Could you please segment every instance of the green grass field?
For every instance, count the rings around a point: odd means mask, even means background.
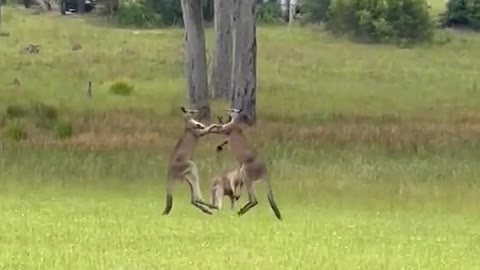
[[[0,39],[0,269],[225,269],[229,266],[239,269],[480,269],[480,208],[479,204],[480,98],[480,35],[463,31],[438,30],[435,44],[406,49],[389,46],[357,44],[334,38],[316,28],[264,26],[258,28],[258,126],[248,131],[248,138],[269,162],[275,196],[285,220],[278,222],[268,206],[262,182],[256,185],[259,205],[242,217],[237,217],[225,199],[222,211],[212,216],[205,215],[190,205],[186,183],[178,183],[175,188],[173,211],[166,217],[161,215],[165,202],[166,161],[181,130],[180,106],[184,104],[182,29],[140,31],[102,26],[92,19],[52,14],[33,15],[20,8],[3,7],[2,31],[11,33]],[[208,198],[208,183],[217,172],[236,166],[229,152],[217,155],[213,149],[222,139],[211,135],[201,142],[194,157],[200,169],[203,197]],[[55,107],[58,119],[72,125],[73,136],[63,139],[56,138],[63,131],[38,111],[13,118],[12,108],[34,109],[33,102]],[[135,88],[131,96],[117,96],[108,91],[112,82],[126,80]],[[20,50],[30,44],[41,44],[40,54],[27,54]],[[223,114],[224,102],[214,101],[213,115]],[[434,0],[431,11],[437,14],[442,8],[443,0]],[[87,81],[93,81],[93,98],[86,97]],[[19,142],[11,140],[20,129],[27,137]],[[210,56],[213,37],[210,28],[207,33]],[[237,210],[247,201],[245,196],[240,199]],[[75,43],[81,44],[81,50],[71,50]]]

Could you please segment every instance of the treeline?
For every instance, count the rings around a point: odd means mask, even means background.
[[[320,23],[324,25],[326,29],[336,35],[347,35],[356,39],[369,42],[396,43],[407,43],[428,41],[432,40],[434,29],[439,26],[453,26],[460,25],[480,30],[480,0],[449,0],[446,11],[438,17],[432,17],[427,0],[297,0],[296,17],[302,24]],[[177,25],[182,26],[182,13],[180,0],[121,0],[113,16],[114,20],[120,25],[150,28],[151,27],[165,27]],[[258,0],[256,16],[258,23],[286,23],[288,19],[288,11],[282,11],[280,0]],[[205,22],[212,22],[214,15],[213,0],[201,0],[203,8],[203,17]]]
[[[115,13],[114,18],[118,24],[126,26],[131,26],[148,28],[155,27],[181,26],[183,24],[181,4],[180,0],[121,0]],[[283,21],[281,8],[279,2],[276,0],[260,1],[257,6],[257,21],[267,23],[279,22]],[[203,12],[203,18],[205,22],[213,22],[214,14],[214,0],[198,0],[202,2]]]

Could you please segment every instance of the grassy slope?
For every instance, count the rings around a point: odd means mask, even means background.
[[[471,60],[479,57],[480,37],[464,34],[452,34],[454,41],[444,46],[411,49],[396,49],[386,46],[368,46],[336,41],[313,30],[296,28],[289,32],[283,27],[259,28],[259,95],[258,99],[260,114],[264,117],[298,119],[311,116],[317,121],[335,112],[347,115],[356,114],[371,116],[396,113],[404,117],[426,117],[438,119],[455,119],[474,115],[478,106],[479,94],[474,85],[479,76],[480,63]],[[153,108],[164,116],[183,101],[182,31],[178,30],[146,31],[136,35],[130,30],[101,28],[79,22],[82,20],[55,14],[48,16],[30,16],[5,10],[5,29],[13,33],[11,37],[2,39],[1,53],[8,56],[2,62],[0,80],[5,85],[17,77],[22,84],[20,89],[7,89],[1,93],[0,100],[22,100],[26,97],[39,99],[70,108],[82,109],[89,105],[98,108],[136,107]],[[126,99],[112,97],[106,91],[109,81],[125,78],[133,80],[137,89],[135,96]],[[42,52],[36,56],[19,54],[19,50],[30,43],[42,44]],[[85,99],[85,89],[88,80],[92,80],[96,86],[94,101]],[[70,47],[77,42],[83,45],[83,50],[73,52]],[[271,104],[288,106],[289,110],[283,111],[281,106],[268,106]],[[211,30],[207,40],[212,41]]]
[[[178,30],[140,31],[101,28],[71,17],[27,15],[23,12],[5,8],[2,28],[11,32],[10,38],[0,37],[0,105],[3,111],[8,104],[40,101],[59,106],[60,116],[74,122],[75,137],[62,142],[43,137],[39,130],[30,129],[31,141],[19,145],[5,140],[0,151],[0,269],[162,269],[169,268],[224,269],[228,266],[244,269],[303,268],[354,269],[477,269],[480,265],[477,243],[480,237],[478,166],[478,93],[474,83],[479,77],[480,37],[466,33],[448,33],[453,41],[442,46],[407,49],[353,44],[333,39],[312,29],[259,27],[259,114],[264,127],[252,132],[251,140],[272,163],[272,175],[278,202],[286,220],[278,224],[267,206],[262,185],[258,185],[259,206],[239,220],[228,212],[228,205],[218,216],[206,217],[188,204],[186,185],[178,184],[172,215],[167,218],[158,216],[163,207],[165,162],[179,129],[177,107],[183,100],[182,32]],[[211,153],[218,138],[208,138],[199,147],[197,157],[205,198],[207,181],[220,169],[232,167],[231,157],[220,159]],[[121,78],[129,79],[135,87],[135,94],[126,98],[108,94],[108,84]],[[39,55],[24,55],[18,51],[30,43],[43,44]],[[94,99],[85,98],[85,90],[87,80],[94,81]],[[71,51],[72,43],[82,43],[83,50]],[[21,87],[9,86],[14,77],[20,79]],[[302,124],[303,130],[293,130],[293,124]],[[221,104],[215,104],[215,113],[221,113]],[[442,1],[436,1],[433,9],[438,10]]]

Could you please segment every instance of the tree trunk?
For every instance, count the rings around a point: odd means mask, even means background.
[[[181,0],[182,9],[185,32],[185,73],[187,81],[187,97],[190,108],[199,110],[200,111],[196,118],[199,120],[210,120],[210,110],[207,73],[206,52],[205,38],[204,34],[203,21],[201,1],[197,0]]]
[[[230,100],[232,108],[242,109],[243,113],[247,115],[246,121],[248,125],[255,125],[256,121],[256,53],[257,49],[256,38],[256,4],[257,0],[234,0],[234,10],[237,9],[238,13],[234,15],[234,41],[233,82],[232,93]]]
[[[288,0],[288,16],[289,14],[288,20],[288,22],[289,30],[292,25],[294,20],[295,12],[295,5],[292,0]]]
[[[85,0],[77,0],[78,2],[78,13],[81,14],[85,13]]]
[[[224,98],[228,101],[232,81],[233,49],[232,20],[233,10],[233,0],[215,0],[214,9],[215,14],[214,17],[215,39],[216,39],[213,60],[213,68],[211,76],[212,96],[215,98]]]
[[[30,8],[31,4],[30,0],[23,0],[24,7],[26,8]]]

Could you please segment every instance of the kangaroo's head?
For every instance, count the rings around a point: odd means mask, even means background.
[[[186,109],[182,106],[181,108],[180,106],[181,111],[182,111],[185,123],[185,128],[188,129],[202,129],[206,127],[204,124],[194,119],[194,118],[198,113],[199,112],[198,110],[190,109]]]

